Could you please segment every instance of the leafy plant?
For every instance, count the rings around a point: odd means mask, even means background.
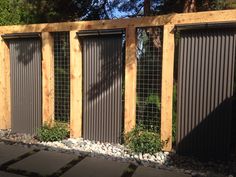
[[[139,115],[138,125],[142,125],[143,128],[157,132],[160,132],[160,118],[161,102],[160,97],[156,94],[152,93],[150,94],[149,94],[145,97],[144,98],[137,96],[137,99],[136,104]]]
[[[53,126],[51,126],[47,124],[43,125],[38,131],[37,134],[37,138],[41,141],[47,141],[45,142],[52,141],[59,141],[64,139],[68,137],[69,133],[68,129],[66,124],[64,124],[56,122]]]
[[[125,144],[132,152],[139,153],[148,153],[153,154],[161,150],[164,144],[165,143],[161,141],[160,136],[159,134],[151,131],[145,130],[142,126],[138,126],[124,136]]]
[[[160,112],[160,108],[161,102],[160,97],[156,94],[150,94],[146,99],[145,104],[147,105],[152,104],[156,105],[156,106]]]

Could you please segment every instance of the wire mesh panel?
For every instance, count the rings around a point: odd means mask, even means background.
[[[54,65],[55,71],[54,69],[55,81],[55,120],[64,122],[68,122],[69,121],[70,113],[70,51],[69,36],[69,32],[57,32],[59,33],[54,33]]]
[[[137,31],[137,90],[136,113],[136,121],[137,125],[142,126],[146,129],[151,131],[160,132],[160,123],[161,101],[161,85],[162,63],[162,59],[163,29],[160,27],[153,27],[151,28],[138,28]]]

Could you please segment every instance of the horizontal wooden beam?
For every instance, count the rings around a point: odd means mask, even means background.
[[[0,27],[0,33],[7,34],[12,33],[35,32],[46,32],[69,31],[89,30],[108,29],[113,29],[126,28],[129,26],[136,27],[159,26],[170,24],[178,25],[179,24],[202,23],[207,23],[232,22],[236,22],[236,10],[223,10],[221,11],[211,11],[192,13],[173,14],[157,16],[137,18],[121,19],[108,20],[88,21],[68,22],[58,23],[38,24],[28,25],[24,25],[4,26]]]

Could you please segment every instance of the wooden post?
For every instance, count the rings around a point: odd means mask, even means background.
[[[54,42],[52,34],[51,34],[48,32],[43,32],[42,35],[42,83],[42,95],[43,99],[42,103],[43,115],[43,123],[51,124],[54,120]]]
[[[82,133],[82,52],[79,40],[77,37],[76,32],[78,31],[71,31],[70,34],[70,73],[71,71],[70,78],[71,89],[70,94],[70,137],[77,138],[81,137]]]
[[[1,95],[0,108],[0,129],[7,129],[11,128],[11,119],[10,100],[10,57],[9,48],[8,46],[2,38],[0,40],[0,91]]]
[[[136,50],[136,29],[133,27],[128,27],[126,30],[126,50],[125,69],[125,117],[124,124],[125,122],[124,129],[125,133],[129,132],[130,131],[135,127],[136,119],[136,85],[137,69]]]
[[[173,89],[173,85],[174,65],[174,35],[173,31],[174,27],[173,25],[165,25],[164,28],[164,34],[163,51],[162,72],[162,91],[161,96],[162,94],[161,103],[161,140],[167,142],[167,143],[164,148],[165,151],[171,151],[172,147],[172,105]]]

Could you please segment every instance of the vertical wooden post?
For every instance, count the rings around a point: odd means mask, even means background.
[[[136,87],[137,69],[136,50],[136,29],[133,27],[128,27],[126,30],[126,50],[125,69],[125,112],[124,129],[125,133],[129,132],[130,131],[135,127],[136,119]]]
[[[42,102],[43,116],[42,114],[43,119],[43,123],[51,124],[54,120],[54,42],[52,34],[51,34],[48,32],[43,32],[42,35],[42,86],[42,95],[43,99]]]
[[[74,138],[78,138],[81,137],[82,131],[82,52],[79,40],[77,37],[76,32],[78,31],[71,31],[70,34],[70,73],[71,71],[70,78],[70,82],[71,86],[70,97],[71,98],[70,103],[70,136]]]
[[[11,128],[11,119],[10,100],[10,57],[9,48],[8,46],[2,38],[0,40],[0,91],[1,95],[0,108],[0,129],[7,129]]]
[[[162,141],[166,141],[167,143],[164,148],[165,151],[170,151],[172,148],[172,105],[173,89],[173,85],[174,65],[174,35],[173,31],[174,27],[173,25],[165,25],[164,28],[164,34],[163,51],[162,72],[162,79],[161,108],[161,137]]]

